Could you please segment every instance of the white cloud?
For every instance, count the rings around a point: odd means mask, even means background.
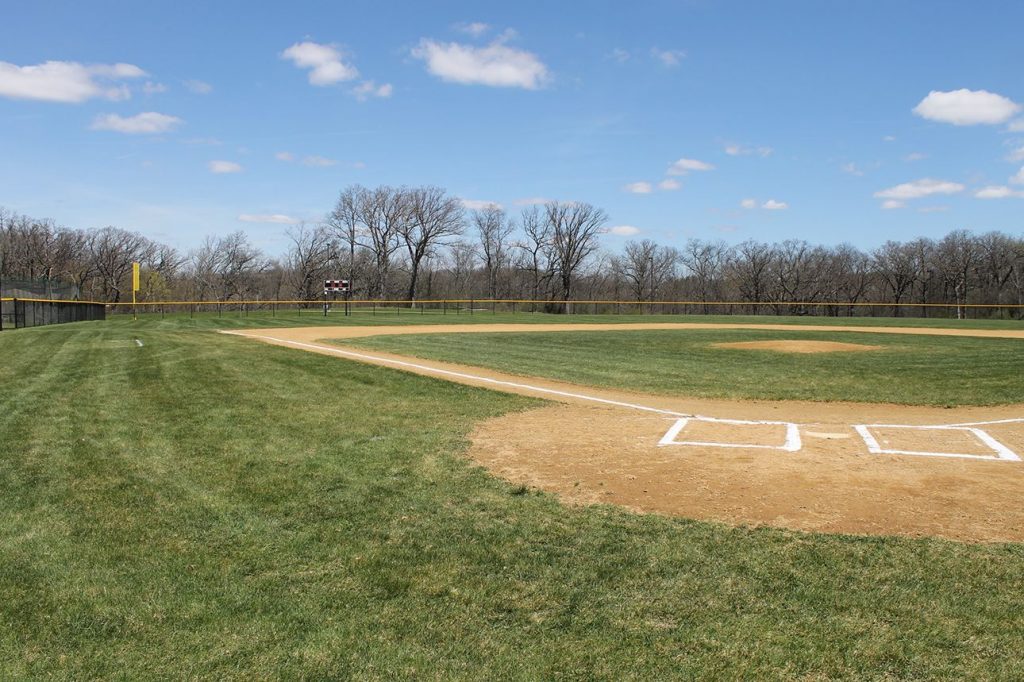
[[[965,89],[946,92],[932,91],[913,109],[913,113],[925,119],[954,124],[959,126],[983,124],[998,124],[1008,121],[1021,110],[1022,106],[1001,95],[983,90],[974,91]]]
[[[922,160],[928,157],[926,154],[919,152],[913,152],[903,157],[903,161],[912,162]]]
[[[283,214],[240,214],[236,219],[242,222],[259,223],[290,224],[296,224],[300,222],[299,219]]]
[[[235,162],[223,160],[213,160],[208,163],[208,168],[210,172],[218,174],[240,173],[243,169],[241,165]]]
[[[1009,180],[1009,184],[1024,184],[1024,167],[1021,167],[1019,171],[1013,176]]]
[[[185,144],[191,145],[214,146],[221,146],[223,143],[220,139],[212,137],[195,137],[187,139],[181,141]]]
[[[630,193],[639,194],[648,194],[652,192],[652,185],[648,182],[641,181],[639,182],[629,183],[623,187],[623,190]]]
[[[503,42],[504,38],[499,38],[488,45],[481,47],[456,43],[443,43],[423,38],[417,47],[412,50],[412,57],[425,61],[428,72],[446,81],[470,85],[476,84],[497,87],[516,87],[532,90],[544,86],[550,79],[547,67],[535,54],[507,46]]]
[[[934,206],[929,206],[918,208],[917,212],[925,214],[931,213],[944,212],[949,211],[949,206],[941,205]]]
[[[1024,161],[1024,145],[1011,151],[1006,158],[1007,161],[1013,162],[1017,162]]]
[[[116,101],[130,98],[130,93],[125,85],[110,82],[144,77],[148,74],[140,68],[130,64],[119,63],[110,65],[105,64],[85,65],[76,62],[49,61],[36,65],[22,66],[0,61],[0,96],[16,99],[36,100],[67,103],[78,103],[99,97]]]
[[[372,80],[368,80],[355,87],[352,92],[359,101],[365,101],[371,97],[384,98],[390,97],[394,89],[391,84],[384,84],[378,85]]]
[[[682,59],[686,58],[686,51],[675,49],[669,49],[665,50],[655,47],[650,50],[651,56],[660,61],[665,67],[674,67],[679,65]]]
[[[900,209],[906,206],[905,202],[900,200],[890,199],[882,202],[882,208],[886,210]]]
[[[757,203],[755,199],[751,198],[748,198],[741,200],[740,204],[741,208],[746,209],[754,209],[757,207]]]
[[[93,122],[91,128],[95,130],[106,130],[129,134],[156,134],[169,132],[184,122],[180,118],[156,112],[144,112],[133,116],[125,117],[115,114],[107,114],[98,116]]]
[[[608,233],[618,236],[634,236],[640,233],[640,229],[631,225],[617,225],[619,226],[614,226],[608,229]]]
[[[202,80],[191,80],[187,80],[183,82],[184,86],[191,92],[195,94],[199,94],[203,95],[208,94],[213,91],[213,86],[203,81]]]
[[[766,146],[749,147],[733,143],[727,143],[724,148],[725,153],[731,156],[742,156],[757,155],[763,157],[767,157],[773,154],[774,150],[772,147]]]
[[[884,142],[892,142],[896,140],[897,139],[895,136],[891,135],[887,135],[882,138]]]
[[[841,170],[846,173],[859,177],[864,175],[864,171],[858,168],[855,163],[852,162],[841,165]]]
[[[666,179],[658,183],[658,189],[665,191],[674,191],[680,189],[682,185],[679,181],[672,178],[666,178]]]
[[[552,202],[552,200],[544,197],[527,197],[513,201],[514,205],[521,206],[544,205]]]
[[[328,167],[336,165],[338,161],[317,155],[311,155],[303,158],[302,164],[311,167]]]
[[[691,171],[709,171],[715,168],[712,164],[693,159],[682,158],[671,164],[666,173],[674,176],[684,175]]]
[[[784,202],[777,201],[773,199],[769,199],[762,204],[760,208],[767,210],[785,210],[789,208],[788,204]]]
[[[339,82],[352,80],[358,77],[359,73],[355,67],[344,62],[344,56],[337,46],[306,41],[292,45],[281,53],[281,58],[292,61],[296,67],[310,70],[308,77],[310,84],[317,86],[328,86]]]
[[[1024,132],[1024,119],[1018,119],[1010,122],[1007,128],[1008,132]]]
[[[275,153],[275,159],[286,162],[293,162],[296,158],[294,154],[290,152],[285,151]]]
[[[624,49],[620,48],[614,48],[609,56],[614,60],[619,63],[624,63],[631,58],[630,52]]]
[[[1019,197],[1024,198],[1024,191],[1018,191],[1006,186],[988,186],[978,190],[974,194],[974,198],[985,199],[998,199],[1014,197]]]
[[[926,178],[894,186],[874,193],[875,198],[902,200],[909,200],[937,194],[945,195],[958,193],[964,190],[964,185],[953,182]]]
[[[490,25],[482,22],[461,22],[452,26],[455,30],[472,36],[478,38],[491,29]]]
[[[162,93],[167,91],[167,86],[161,83],[147,82],[142,86],[142,91],[146,94],[157,94]]]
[[[497,202],[483,200],[465,199],[461,199],[460,201],[465,208],[471,210],[482,210],[491,207],[502,208],[501,204]]]

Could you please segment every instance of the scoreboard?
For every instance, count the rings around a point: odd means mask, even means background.
[[[346,279],[327,279],[324,284],[324,294],[340,292],[345,293],[350,292],[350,281]]]

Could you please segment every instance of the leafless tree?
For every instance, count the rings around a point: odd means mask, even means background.
[[[894,308],[894,315],[898,317],[901,313],[899,305],[914,283],[918,273],[914,251],[909,245],[893,241],[888,241],[874,252],[873,257],[876,272],[887,287],[893,303],[897,304]]]
[[[336,261],[336,249],[331,230],[326,225],[308,226],[304,222],[287,230],[287,235],[291,243],[287,256],[287,265],[294,283],[296,298],[306,301],[316,299],[322,290],[324,281],[331,273],[331,268]]]
[[[359,185],[353,185],[342,190],[337,201],[334,209],[328,217],[328,223],[348,251],[347,276],[353,291],[356,286],[356,252],[360,239],[365,233],[364,213],[370,202],[367,196],[368,192],[365,188]]]
[[[407,206],[407,218],[399,223],[398,233],[407,251],[409,270],[408,301],[416,301],[417,285],[422,260],[434,250],[444,245],[445,239],[461,235],[464,229],[464,212],[461,202],[438,187],[422,187],[404,191],[404,202]]]
[[[119,301],[124,291],[130,292],[132,266],[134,262],[140,262],[152,258],[157,250],[157,246],[151,241],[139,234],[109,226],[97,231],[91,245],[91,257],[102,288],[102,294],[105,299],[115,302]]]
[[[729,273],[740,295],[744,300],[756,303],[764,302],[767,292],[769,268],[773,258],[773,249],[770,245],[751,240],[749,240],[737,246],[728,261]],[[753,311],[760,312],[760,306],[754,306]]]
[[[520,268],[529,272],[531,279],[531,288],[530,297],[533,302],[540,299],[541,288],[553,277],[553,265],[554,261],[552,239],[552,227],[537,206],[530,206],[522,210],[520,221],[524,239],[515,246],[522,251]]]
[[[670,247],[660,246],[652,240],[646,239],[640,241],[629,241],[625,246],[619,269],[626,280],[636,301],[648,300],[653,302],[657,297],[658,290],[665,282],[675,275],[675,270],[680,260],[678,251]]]
[[[365,229],[363,236],[365,240],[359,244],[373,253],[375,264],[375,281],[370,293],[384,299],[388,295],[393,256],[401,245],[400,234],[405,230],[410,217],[409,203],[407,199],[407,191],[403,188],[380,186],[361,195],[359,206],[360,221]]]
[[[706,315],[709,311],[708,301],[715,299],[719,293],[724,268],[727,258],[728,250],[725,244],[721,242],[707,242],[691,238],[686,244],[681,255],[681,262],[692,274],[696,282],[698,296],[703,305],[703,311]]]
[[[487,296],[492,299],[499,299],[499,288],[498,283],[500,274],[508,265],[510,244],[509,239],[515,228],[514,224],[507,219],[505,212],[501,207],[493,204],[473,212],[473,222],[477,230],[485,275],[487,283]]]
[[[561,293],[565,306],[565,312],[570,313],[573,290],[574,277],[581,265],[598,247],[598,238],[607,219],[604,211],[589,204],[578,202],[550,202],[545,207],[546,218],[550,227],[552,249],[556,267],[561,284]]]

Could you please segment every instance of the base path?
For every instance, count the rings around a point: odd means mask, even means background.
[[[1024,333],[1013,330],[979,330],[772,325],[654,324],[448,325],[263,329],[226,332],[280,345],[408,371],[461,383],[557,401],[556,405],[503,416],[477,425],[469,455],[503,477],[557,493],[572,503],[616,503],[633,509],[727,522],[839,533],[937,536],[970,541],[1024,541],[1024,406],[941,408],[881,404],[711,400],[640,394],[506,374],[481,368],[337,346],[347,338],[400,334],[686,329],[750,329],[974,336],[1024,339]]]

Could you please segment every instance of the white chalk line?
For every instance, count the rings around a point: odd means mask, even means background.
[[[660,447],[677,445],[713,447],[770,449],[791,452],[799,451],[802,447],[798,424],[789,422],[750,420],[739,420],[704,417],[695,416],[695,417],[678,419],[657,444]],[[739,425],[777,425],[786,427],[786,438],[782,446],[756,444],[730,443],[722,443],[702,441],[679,441],[675,439],[690,421],[698,421]]]
[[[860,434],[871,454],[890,454],[991,460],[1020,462],[1021,458],[1012,450],[983,430],[973,426],[963,425],[911,425],[872,424],[868,425],[854,425],[854,429]],[[963,453],[920,451],[883,448],[870,429],[944,430],[949,431],[960,431],[970,433],[993,451],[995,455],[979,455]],[[1004,423],[1015,422],[1024,420],[1001,420],[987,423]]]
[[[758,420],[736,420],[692,415],[654,407],[602,398],[580,393],[568,392],[445,369],[318,344],[290,340],[271,336],[226,331],[222,333],[264,340],[286,345],[310,349],[381,364],[418,370],[426,373],[448,376],[551,395],[676,417],[676,421],[659,442],[659,446],[679,445],[712,447],[772,449],[793,452],[799,451],[802,447],[798,423]],[[1024,417],[993,421],[934,426],[892,425],[853,425],[854,429],[859,433],[871,454],[895,454],[1011,461],[1022,461],[1017,454],[982,430],[968,427],[995,424],[1024,422]],[[870,428],[944,429],[969,431],[996,452],[997,456],[893,450],[883,449],[871,432]],[[741,425],[781,425],[786,427],[786,438],[783,446],[720,443],[674,440],[690,420]]]

